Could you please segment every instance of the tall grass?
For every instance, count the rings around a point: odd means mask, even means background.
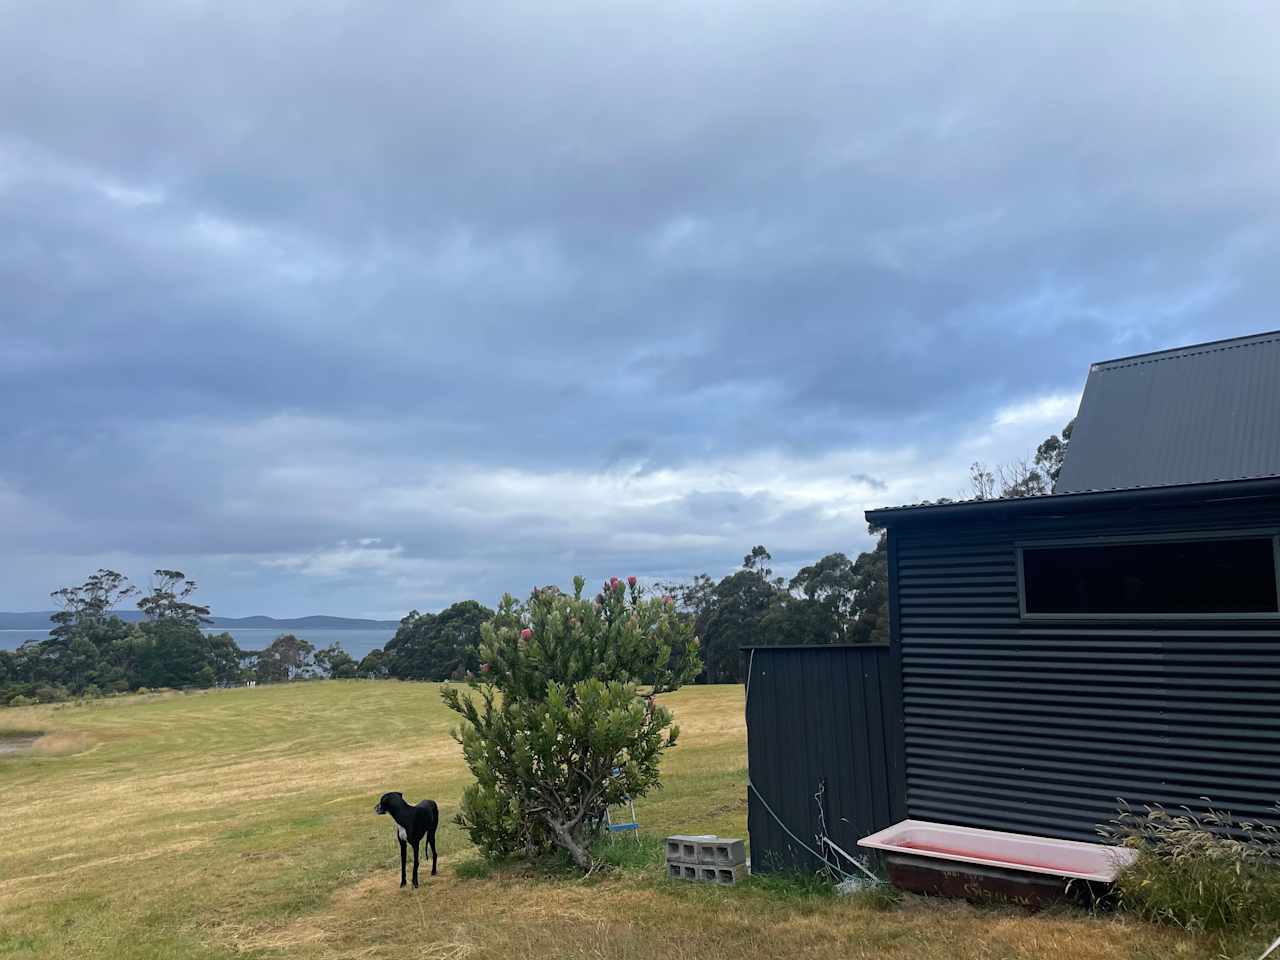
[[[1280,830],[1271,825],[1233,817],[1230,813],[1209,808],[1198,814],[1184,807],[1178,814],[1155,804],[1138,812],[1122,801],[1118,816],[1099,829],[1104,840],[1138,850],[1136,862],[1119,874],[1115,886],[1118,907],[1151,921],[1170,924],[1192,931],[1252,931],[1264,925],[1280,925]]]

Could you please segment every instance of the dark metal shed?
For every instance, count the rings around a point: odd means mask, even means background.
[[[819,866],[812,849],[823,818],[829,838],[845,850],[856,851],[856,840],[905,817],[905,781],[903,777],[900,689],[896,660],[886,645],[756,647],[747,650],[748,818],[753,873]]]

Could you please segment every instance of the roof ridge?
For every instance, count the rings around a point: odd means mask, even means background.
[[[868,514],[894,514],[904,512],[923,512],[945,511],[949,508],[968,508],[983,505],[993,508],[997,506],[1032,501],[1052,501],[1060,504],[1117,494],[1139,497],[1145,494],[1176,494],[1189,491],[1207,494],[1245,485],[1280,481],[1280,473],[1264,473],[1249,475],[1170,483],[1089,488],[1058,493],[1038,494],[1021,497],[1006,497],[974,498],[945,502],[916,503],[873,508],[863,511]]]
[[[1089,369],[1104,372],[1123,369],[1170,360],[1192,358],[1212,353],[1263,345],[1280,341],[1280,331],[1265,331],[1259,333],[1198,344],[1194,344],[1093,363]]]

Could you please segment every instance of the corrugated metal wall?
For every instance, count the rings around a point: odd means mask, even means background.
[[[1280,527],[1280,504],[1274,498],[1139,511],[1132,510],[977,522],[920,518],[894,522],[890,532],[890,569],[898,571],[891,596],[895,647],[901,654],[908,814],[915,818],[1077,839],[1095,839],[1094,826],[1114,815],[1116,798],[1204,808],[1203,796],[1239,816],[1279,820],[1273,804],[1280,799],[1280,623],[1274,621],[1026,621],[1019,619],[1015,541],[1098,535],[1112,536]]]
[[[884,646],[760,647],[750,653],[747,698],[748,757],[750,778],[759,795],[748,789],[748,824],[753,872],[793,868],[814,869],[818,863],[788,835],[777,820],[812,848],[820,824],[814,795],[823,782],[827,835],[852,854],[859,838],[903,818],[905,809],[901,734],[900,681],[890,649]]]

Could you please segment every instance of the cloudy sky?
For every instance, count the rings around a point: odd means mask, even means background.
[[[1279,327],[1280,15],[1275,5],[965,2],[452,2],[163,0],[121,3],[0,2],[0,610],[47,608],[49,591],[107,564],[144,581],[152,567],[177,565],[197,578],[216,614],[391,616],[585,575],[726,573],[754,543],[766,543],[783,573],[826,552],[867,547],[863,508],[961,492],[969,462],[1024,456],[1073,414],[1091,360]]]

